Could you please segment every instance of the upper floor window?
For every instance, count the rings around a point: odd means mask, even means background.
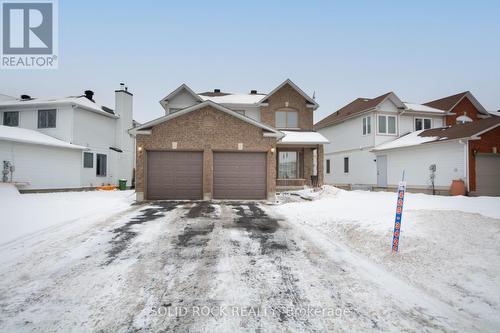
[[[378,115],[378,133],[381,134],[396,134],[396,116],[380,115]]]
[[[367,116],[362,119],[363,125],[363,135],[366,135],[371,133],[371,116]]]
[[[56,126],[56,113],[57,113],[56,109],[51,109],[47,110],[38,110],[38,128],[55,128]]]
[[[17,111],[9,111],[3,113],[3,125],[8,126],[16,127],[19,126],[19,112]]]
[[[430,129],[431,129],[432,125],[432,119],[428,118],[415,118],[415,131]]]
[[[277,111],[276,114],[276,127],[279,128],[298,128],[298,112],[296,111],[290,111],[286,110],[288,111]]]

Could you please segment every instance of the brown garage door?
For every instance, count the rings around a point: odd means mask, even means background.
[[[500,196],[500,156],[495,154],[478,154],[476,157],[476,181],[477,179],[476,188],[477,186],[476,195],[495,196]]]
[[[266,199],[266,153],[251,153],[229,152],[214,152],[214,170],[213,195],[215,199]]]
[[[203,152],[170,152],[150,151],[147,155],[147,198],[151,200],[165,199],[169,200],[176,199],[186,200],[195,199],[202,199],[203,191]]]

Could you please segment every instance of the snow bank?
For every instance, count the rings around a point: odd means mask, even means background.
[[[134,199],[134,191],[102,191],[68,192],[26,194],[19,194],[12,185],[0,184],[0,203],[2,215],[0,222],[0,245],[20,237],[60,224],[75,222],[90,216],[94,219],[106,217],[128,208]]]
[[[276,207],[277,211],[290,222],[310,229],[311,233],[319,231],[330,239],[341,244],[370,259],[424,292],[456,307],[485,323],[490,327],[500,327],[500,319],[497,315],[500,311],[500,295],[497,290],[500,283],[500,262],[497,257],[500,252],[500,198],[492,197],[449,197],[407,193],[405,198],[400,243],[400,252],[396,257],[390,254],[392,232],[394,224],[396,201],[396,193],[388,192],[377,192],[332,190],[325,187],[331,193],[319,194],[317,200],[288,203]]]

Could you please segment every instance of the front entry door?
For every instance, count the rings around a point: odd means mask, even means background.
[[[387,156],[385,155],[380,155],[382,156],[377,156],[377,186],[380,187],[387,187]]]

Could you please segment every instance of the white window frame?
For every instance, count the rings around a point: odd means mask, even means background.
[[[1,124],[5,126],[14,127],[19,127],[20,119],[20,111],[4,111],[2,114]],[[13,113],[17,114],[17,125],[9,125],[5,124],[5,118],[7,113]]]
[[[36,113],[36,119],[37,129],[52,129],[57,128],[57,123],[58,113],[59,113],[57,108],[47,108],[45,109],[38,109]],[[40,126],[40,113],[43,112],[47,112],[49,111],[54,111],[55,113],[55,122],[54,126],[48,126],[48,118],[47,121],[47,126],[41,127]]]
[[[378,114],[376,118],[377,120],[376,124],[377,128],[377,134],[380,135],[393,136],[397,136],[398,130],[398,117],[397,115],[387,114]],[[388,124],[389,126],[388,118],[391,117],[395,118],[395,132],[390,134],[388,130],[389,128]],[[380,132],[380,131],[379,122],[380,124],[379,118],[381,117],[385,117],[386,132]]]
[[[371,115],[370,115],[362,118],[362,130],[363,136],[370,135],[371,133],[372,126],[371,121]]]
[[[421,119],[422,121],[422,129],[420,130],[426,130],[425,125],[425,120],[430,120],[430,127],[427,129],[432,129],[433,127],[433,118],[425,117],[414,117],[413,123],[414,125],[414,131],[417,131],[416,126],[416,121],[417,119]]]

